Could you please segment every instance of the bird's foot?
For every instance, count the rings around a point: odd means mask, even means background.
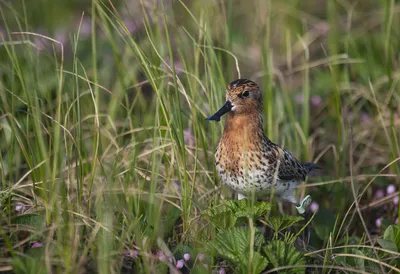
[[[311,196],[309,195],[307,195],[300,203],[296,208],[299,213],[299,214],[303,214],[304,213],[306,208],[311,204],[312,200]]]

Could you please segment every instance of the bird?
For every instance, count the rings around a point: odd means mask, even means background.
[[[272,193],[280,200],[294,204],[299,214],[303,214],[313,199],[308,194],[299,204],[293,192],[297,185],[305,181],[307,176],[314,170],[320,168],[313,162],[301,163],[288,151],[273,142],[264,135],[263,124],[263,100],[262,91],[256,83],[247,79],[238,79],[228,84],[226,91],[226,100],[222,107],[214,114],[206,118],[206,120],[219,122],[223,115],[227,115],[222,136],[218,144],[214,155],[216,168],[222,182],[238,193],[238,199],[243,199],[250,195],[263,196]]]

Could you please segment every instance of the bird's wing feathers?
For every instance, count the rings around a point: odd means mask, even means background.
[[[306,172],[299,161],[289,152],[284,150],[279,147],[277,147],[278,155],[277,160],[279,160],[278,177],[279,179],[284,181],[299,180],[304,181],[306,178],[307,173]]]

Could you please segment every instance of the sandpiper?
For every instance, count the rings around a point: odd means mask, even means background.
[[[262,196],[272,192],[278,199],[295,204],[299,213],[303,214],[306,208],[311,202],[311,196],[306,196],[299,205],[294,195],[295,185],[305,181],[307,175],[318,166],[312,163],[301,163],[290,153],[268,139],[263,132],[263,108],[262,91],[255,82],[245,79],[238,79],[228,85],[226,91],[226,102],[215,114],[205,119],[209,120],[220,121],[221,116],[227,113],[227,116],[222,137],[217,147],[215,154],[216,167],[222,181],[238,193],[238,198],[242,199],[249,195]]]

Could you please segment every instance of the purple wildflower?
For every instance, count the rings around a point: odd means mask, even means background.
[[[44,245],[42,243],[38,242],[34,242],[31,247],[32,248],[42,247]]]
[[[312,95],[310,101],[311,101],[311,105],[314,107],[320,107],[322,103],[322,99],[320,95]]]
[[[179,269],[183,268],[184,264],[184,260],[178,260],[176,264],[176,268]]]
[[[375,197],[378,199],[380,199],[384,197],[385,195],[384,191],[381,189],[377,190],[375,193]]]
[[[20,213],[22,213],[24,210],[25,206],[23,205],[21,205],[19,204],[15,206],[15,210]]]
[[[129,249],[124,252],[125,256],[135,259],[138,258],[139,252],[140,251],[136,250]]]
[[[313,201],[310,206],[310,209],[314,214],[317,210],[318,212],[319,206],[319,204],[317,202]]]
[[[163,251],[159,251],[157,254],[157,256],[159,260],[164,262],[165,260],[166,262],[167,258],[164,253]]]
[[[383,218],[382,217],[378,217],[380,218],[376,219],[375,224],[377,228],[380,228],[381,227]]]
[[[396,190],[396,189],[395,185],[391,184],[387,187],[386,193],[387,191],[387,195],[388,193],[389,195],[394,193]]]
[[[190,255],[189,253],[185,253],[184,256],[183,255],[185,261],[189,261],[191,256]]]

